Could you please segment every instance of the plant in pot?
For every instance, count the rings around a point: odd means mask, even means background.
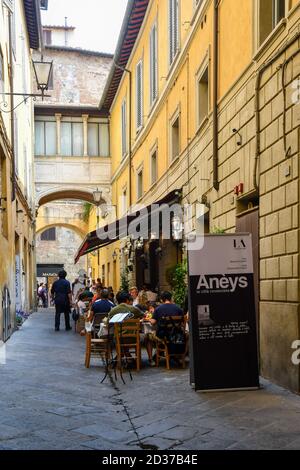
[[[185,259],[183,262],[176,265],[172,267],[167,269],[166,274],[167,281],[171,287],[174,301],[177,304],[182,307],[184,307],[186,297],[187,293],[187,262]]]

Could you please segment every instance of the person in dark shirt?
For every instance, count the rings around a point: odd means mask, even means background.
[[[60,327],[60,319],[61,313],[64,313],[65,319],[65,327],[67,331],[72,329],[70,325],[70,320],[69,316],[72,303],[72,294],[70,282],[66,280],[67,273],[63,270],[58,273],[59,279],[54,282],[51,290],[51,294],[54,299],[55,306],[56,310],[55,319],[55,331],[59,331]]]
[[[114,303],[109,300],[109,292],[107,289],[103,289],[100,295],[100,299],[98,299],[92,304],[91,311],[95,314],[99,314],[97,313],[104,314],[108,314],[111,310],[111,309],[115,307]]]
[[[163,292],[161,296],[161,299],[163,303],[156,308],[154,312],[150,321],[154,326],[161,318],[162,318],[174,316],[184,316],[183,310],[177,305],[172,302],[172,294],[169,292]]]

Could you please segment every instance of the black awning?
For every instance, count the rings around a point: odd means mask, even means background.
[[[136,213],[128,215],[116,221],[101,228],[101,238],[99,238],[99,232],[97,231],[90,232],[86,237],[79,249],[75,257],[75,264],[83,256],[115,242],[128,236],[128,226],[136,219],[141,217],[139,210]],[[150,206],[145,207],[144,211],[147,212],[147,217],[150,216],[154,204],[158,211],[158,208],[163,205],[170,205],[178,201],[181,196],[181,190],[174,190],[159,201],[153,202]]]

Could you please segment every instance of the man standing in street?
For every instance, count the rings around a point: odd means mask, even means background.
[[[67,332],[72,329],[70,325],[70,311],[72,303],[72,293],[70,283],[66,279],[67,273],[63,270],[58,273],[59,279],[54,282],[51,291],[52,297],[54,297],[54,301],[56,310],[55,321],[55,331],[59,331],[60,327],[60,319],[61,313],[64,313],[65,319],[65,327]]]

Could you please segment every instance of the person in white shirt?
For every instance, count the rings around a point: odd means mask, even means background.
[[[130,296],[132,297],[133,301],[132,305],[134,306],[139,305],[140,301],[139,303],[139,293],[137,287],[132,287],[129,292]]]

